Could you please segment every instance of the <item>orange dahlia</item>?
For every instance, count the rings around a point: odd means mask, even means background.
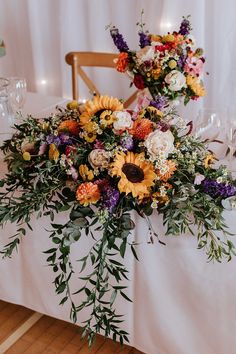
[[[135,138],[139,140],[144,140],[153,130],[153,124],[149,119],[145,118],[138,118],[133,124],[133,126],[130,132],[134,137]]]
[[[66,120],[62,122],[61,122],[58,128],[58,131],[61,132],[68,132],[74,135],[78,135],[79,133],[79,123],[73,120]]]
[[[157,175],[161,181],[167,182],[169,178],[173,175],[176,170],[176,166],[175,162],[171,161],[172,160],[167,160],[166,163],[166,169],[164,169],[163,173],[161,170],[157,170]]]
[[[128,53],[124,52],[121,52],[118,57],[118,59],[116,63],[116,67],[117,71],[121,72],[125,72],[127,68],[128,62],[129,61],[128,58]]]
[[[76,198],[82,205],[87,206],[90,204],[95,204],[100,198],[100,192],[98,186],[94,184],[91,182],[83,182],[77,189],[76,194]]]

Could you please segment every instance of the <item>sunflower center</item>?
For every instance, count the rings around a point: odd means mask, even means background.
[[[129,181],[133,183],[138,183],[144,180],[144,173],[142,169],[138,166],[132,163],[125,163],[122,168],[122,171],[126,176]]]

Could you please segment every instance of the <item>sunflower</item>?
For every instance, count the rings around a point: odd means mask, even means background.
[[[215,162],[216,158],[213,154],[210,153],[205,157],[204,162],[204,167],[207,169],[208,168]]]
[[[99,187],[91,182],[83,182],[77,189],[76,194],[76,198],[82,205],[87,206],[91,204],[95,204],[100,198],[100,194]]]
[[[94,115],[98,112],[104,110],[119,111],[123,109],[123,104],[116,98],[111,97],[107,96],[95,96],[93,100],[90,100],[86,102],[83,108],[84,110],[80,117],[80,124],[83,125],[89,122]]]
[[[90,143],[94,142],[96,140],[97,136],[98,135],[94,132],[87,132],[89,133],[85,133],[83,136],[86,141]]]
[[[115,118],[113,114],[113,111],[109,110],[106,110],[102,112],[100,116],[100,121],[101,125],[105,128],[108,126],[112,125],[112,124],[115,120]]]
[[[66,120],[62,122],[61,122],[58,128],[58,131],[61,132],[68,132],[74,135],[78,135],[79,131],[79,123],[73,120]]]
[[[150,194],[150,187],[154,186],[154,181],[156,177],[154,170],[154,166],[150,162],[146,161],[144,157],[144,153],[136,154],[132,152],[120,152],[116,154],[115,159],[111,166],[111,172],[112,176],[117,176],[121,178],[118,184],[118,188],[121,193],[123,192],[127,194],[131,193],[133,197],[137,197],[141,199]]]

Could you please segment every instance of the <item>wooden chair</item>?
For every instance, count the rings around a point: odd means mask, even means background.
[[[65,59],[67,64],[71,65],[72,69],[72,92],[74,100],[78,100],[79,96],[78,89],[78,74],[92,93],[93,92],[100,96],[100,93],[94,84],[81,67],[100,67],[115,68],[114,59],[118,58],[118,54],[107,53],[95,52],[71,52],[66,55]],[[138,91],[135,91],[124,103],[124,107],[126,108],[130,106],[135,100],[137,96]]]

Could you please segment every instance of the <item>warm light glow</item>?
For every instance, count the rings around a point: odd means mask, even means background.
[[[172,27],[172,23],[168,21],[164,21],[160,23],[160,28],[163,30],[168,30]]]
[[[47,80],[43,79],[40,81],[41,85],[46,85],[47,84]]]

